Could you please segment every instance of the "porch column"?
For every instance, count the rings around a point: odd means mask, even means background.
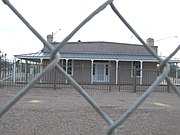
[[[140,61],[140,85],[142,85],[143,73],[142,75],[143,65],[143,61]]]
[[[91,60],[91,84],[93,84],[93,64],[94,60]]]
[[[68,75],[68,70],[67,72],[68,68],[68,60],[70,59],[66,59],[66,72]],[[66,77],[65,83],[67,84],[67,79]]]
[[[118,60],[116,60],[116,76],[115,74],[116,80],[115,81],[117,85],[118,81]]]

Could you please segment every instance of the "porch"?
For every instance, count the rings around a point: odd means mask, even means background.
[[[132,62],[118,62],[118,68],[116,68],[116,62],[102,61],[93,61],[93,66],[91,61],[86,60],[82,61],[76,61],[68,62],[68,64],[63,64],[67,60],[64,60],[59,63],[67,73],[71,75],[84,89],[89,90],[94,90],[121,91],[125,91],[136,92],[145,91],[153,82],[159,74],[158,69],[148,69],[150,63],[144,63],[143,69],[131,68]],[[43,68],[48,64],[46,63],[41,64],[38,62],[30,62],[20,61],[18,62],[9,64],[9,66],[14,65],[14,70],[5,74],[8,75],[4,78],[1,78],[1,82],[0,87],[22,87],[26,85],[32,79],[40,73]],[[48,73],[42,78],[38,81],[40,82],[33,87],[39,88],[43,88],[62,89],[66,90],[67,89],[74,89],[69,83],[67,79],[55,69],[54,69]],[[180,87],[180,70],[172,70],[169,75],[173,83]],[[155,91],[162,91],[169,92],[173,91],[169,85],[165,80],[160,83],[157,87]],[[142,85],[141,83],[139,74],[141,71],[143,76],[142,81]],[[91,70],[93,77],[93,83],[91,83]],[[116,82],[116,73],[118,70],[118,77]],[[12,68],[7,68],[10,69]]]

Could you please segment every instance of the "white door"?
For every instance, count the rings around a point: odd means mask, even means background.
[[[102,63],[96,63],[94,66],[94,70],[93,81],[96,82],[108,82],[109,80],[108,69],[109,71],[108,66],[108,64]]]
[[[95,72],[96,71],[95,73],[97,74],[97,81],[100,82],[104,82],[104,64],[97,64],[96,68]]]

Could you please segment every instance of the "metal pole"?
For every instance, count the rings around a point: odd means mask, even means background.
[[[27,85],[28,79],[28,72],[27,67],[28,63],[26,59],[25,61],[25,82]]]
[[[54,76],[53,85],[54,91],[56,88],[56,76],[57,72],[56,74],[56,68],[54,68],[53,70]]]
[[[43,71],[43,62],[42,64],[43,59],[41,57],[40,62],[40,72],[39,73]],[[40,83],[42,83],[42,77],[40,80]]]
[[[137,71],[136,67],[135,65],[133,69],[134,73],[133,76],[134,74],[134,80],[133,87],[135,93],[136,91],[136,77],[137,73],[136,75]]]
[[[82,76],[82,83],[81,81],[82,85],[82,89],[83,88],[84,80],[85,79],[84,76],[85,75],[84,68],[84,64],[82,64],[82,73],[81,78]]]
[[[121,83],[120,78],[121,80],[120,71],[121,67],[119,66],[118,72],[118,76],[119,88],[119,92],[121,88]]]
[[[109,71],[109,90],[110,92],[112,88],[111,84],[112,85],[111,70],[111,65],[109,61],[108,65]],[[106,67],[105,66],[105,68],[106,68]]]
[[[5,79],[6,77],[7,66],[6,55],[8,54],[5,54],[4,65],[5,75]]]
[[[13,81],[15,84],[16,80],[16,58],[14,57],[13,67],[14,65],[13,70]]]

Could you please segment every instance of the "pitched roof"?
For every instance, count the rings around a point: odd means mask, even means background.
[[[144,46],[140,45],[123,43],[105,42],[67,42],[67,45],[62,48],[59,53],[60,53],[60,59],[64,59],[83,60],[108,60],[117,61],[115,60],[122,61],[143,61],[154,62],[158,62],[158,60],[148,52]],[[14,55],[16,58],[33,61],[38,61],[41,59],[50,59],[50,56],[51,52],[45,47],[44,47],[42,52],[33,53],[17,55]],[[171,58],[171,62],[175,62],[180,63],[180,59]],[[60,43],[58,42],[54,42],[51,44],[55,47]],[[157,52],[157,47],[155,46],[151,46],[154,51]],[[166,57],[162,57],[163,60]]]
[[[100,41],[98,42],[67,42],[65,46],[58,51],[61,52],[85,52],[102,53],[121,53],[132,54],[136,54],[151,55],[149,51],[142,45],[134,44],[123,43],[107,42]],[[55,49],[60,43],[56,42],[52,42],[54,43],[50,43],[54,46]],[[48,48],[45,46],[44,45],[43,52],[50,52]],[[156,52],[157,52],[157,46],[151,46],[152,49]]]

